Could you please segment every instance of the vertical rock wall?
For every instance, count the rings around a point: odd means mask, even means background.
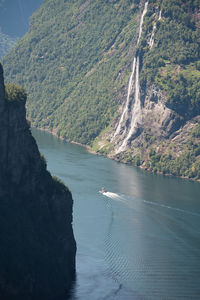
[[[46,163],[41,157],[34,139],[31,134],[25,115],[25,101],[8,101],[5,96],[2,67],[0,64],[0,185],[0,299],[24,299],[51,300],[64,299],[71,286],[75,276],[75,260],[76,246],[72,229],[72,209],[73,201],[70,191],[60,182],[52,178],[50,174],[46,169]]]

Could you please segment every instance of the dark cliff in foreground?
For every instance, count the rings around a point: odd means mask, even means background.
[[[30,132],[25,116],[25,107],[26,95],[22,89],[14,85],[8,85],[5,90],[3,79],[3,71],[0,64],[0,149],[1,153],[0,158],[0,299],[43,299],[63,299],[70,288],[75,275],[75,258],[76,246],[71,225],[72,219],[72,197],[70,192],[57,178],[52,178],[50,174],[46,169],[46,164],[39,152],[35,141]]]

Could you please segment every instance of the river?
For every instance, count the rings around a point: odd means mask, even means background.
[[[149,174],[139,169],[110,160],[106,158],[89,153],[83,147],[65,142],[47,133],[33,129],[32,131],[41,152],[47,159],[48,168],[52,174],[57,176],[63,180],[72,192],[74,201],[73,218],[73,227],[77,245],[77,281],[74,288],[72,299],[91,300],[114,299],[118,300],[151,299],[200,299],[200,183],[174,178]],[[103,185],[108,191],[105,196],[98,192]]]

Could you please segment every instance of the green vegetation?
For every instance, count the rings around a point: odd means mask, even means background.
[[[157,173],[160,174],[170,175],[188,178],[198,180],[200,179],[200,151],[199,140],[194,140],[191,138],[189,143],[181,147],[178,145],[179,150],[178,154],[176,153],[177,149],[175,144],[171,144],[164,142],[164,145],[159,144],[161,149],[157,150],[157,145],[150,145],[152,144],[145,145],[146,153],[148,153],[148,158],[144,159],[142,158],[141,149],[129,149],[128,151],[121,153],[121,158],[122,160],[135,166],[142,166],[142,168],[146,169],[155,174]],[[198,124],[197,127],[192,131],[191,136],[197,132]]]
[[[166,0],[156,1],[150,0],[147,14],[145,18],[143,35],[140,44],[137,49],[143,64],[141,70],[141,84],[144,89],[153,83],[160,87],[165,93],[166,105],[180,115],[183,123],[192,118],[200,114],[200,32],[199,28],[200,24],[200,20],[198,15],[199,1],[171,0]],[[162,148],[162,141],[159,141],[146,130],[143,142],[149,155],[149,159],[145,159],[145,165],[147,169],[155,173],[161,173],[170,175],[187,177],[196,179],[200,179],[200,149],[199,145],[200,129],[200,124],[196,124],[191,133],[190,137],[184,139],[183,144],[179,144],[179,154],[176,153],[176,147],[172,144],[168,150],[169,142]],[[150,49],[148,42],[150,38],[155,23],[156,21],[156,28],[153,47]],[[161,146],[162,151],[157,151],[154,142],[157,146]],[[158,20],[160,9],[162,12],[162,18]],[[132,164],[136,164],[132,157]]]
[[[200,114],[200,32],[199,28],[200,22],[196,15],[199,5],[199,1],[171,0],[158,1],[159,9],[162,10],[162,17],[160,21],[156,16],[156,11],[154,1],[150,1],[148,13],[144,25],[144,33],[139,50],[143,59],[143,67],[141,77],[143,86],[154,82],[167,92],[167,105],[179,114],[187,119]],[[155,43],[150,51],[146,38],[151,35],[153,23],[157,21],[157,28],[155,34]]]
[[[25,103],[27,96],[27,95],[23,88],[14,84],[6,84],[5,87],[5,96],[7,101],[10,102],[18,103],[19,102],[23,102]]]
[[[200,114],[200,71],[195,68],[195,64],[191,62],[191,64],[181,67],[174,64],[167,65],[166,67],[161,67],[158,74],[155,79],[156,83],[161,86],[165,90],[166,90],[168,94],[167,105],[173,109],[181,115],[187,118],[190,118],[196,115]]]
[[[157,153],[153,150],[150,151],[149,156],[150,160],[149,161],[149,165],[148,169],[152,171],[154,173],[161,173],[169,175],[180,176],[198,179],[200,179],[200,158],[196,159],[196,158],[200,153],[200,147],[196,146],[197,147],[192,150],[183,152],[179,157],[173,158],[172,154],[164,155],[161,153]]]
[[[90,1],[76,0],[63,1],[47,0],[42,6],[32,17],[29,33],[24,36],[3,60],[6,80],[12,82],[14,81],[25,87],[29,94],[27,105],[28,112],[27,116],[35,127],[47,127],[51,130],[56,130],[57,134],[67,139],[89,145],[111,122],[118,107],[118,93],[127,83],[133,58],[129,53],[138,24],[136,20],[138,9],[138,2],[116,0],[112,1]]]
[[[144,19],[143,32],[139,44],[135,47],[137,39],[136,33],[139,25],[139,0],[128,1],[116,0],[109,1],[73,0],[64,1],[46,0],[38,11],[32,16],[30,30],[16,45],[3,60],[6,82],[16,82],[25,87],[29,94],[27,105],[29,118],[34,126],[46,128],[55,132],[60,136],[69,140],[92,146],[98,153],[111,155],[116,152],[108,137],[113,130],[113,123],[117,116],[119,106],[125,101],[128,82],[133,58],[136,52],[140,57],[140,77],[141,95],[145,95],[146,89],[153,84],[160,88],[163,92],[163,100],[168,107],[176,112],[183,125],[192,118],[200,114],[200,21],[198,12],[199,0],[149,0],[148,9]],[[165,141],[156,137],[150,128],[142,128],[136,148],[129,149],[119,157],[124,161],[139,166],[143,166],[155,173],[162,173],[199,179],[200,153],[199,143],[200,129],[198,123],[192,130],[191,135],[187,138],[183,138],[184,142],[179,141],[179,154],[170,144],[170,139]],[[153,46],[150,50],[149,42],[155,22],[156,26]],[[159,11],[163,12],[159,21]],[[157,151],[156,147],[162,150]],[[173,150],[176,155],[172,155]]]

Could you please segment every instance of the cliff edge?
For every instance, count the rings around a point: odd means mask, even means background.
[[[63,299],[70,288],[75,276],[75,261],[76,245],[73,234],[72,225],[72,208],[73,202],[71,194],[65,185],[60,182],[57,178],[53,178],[46,169],[46,163],[44,158],[40,154],[35,141],[31,134],[25,115],[26,113],[25,109],[26,95],[22,88],[10,84],[5,87],[3,77],[3,70],[0,64],[0,148],[1,152],[0,159],[0,298],[5,300],[10,299],[49,299]]]

